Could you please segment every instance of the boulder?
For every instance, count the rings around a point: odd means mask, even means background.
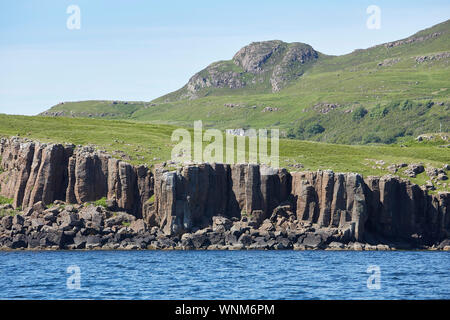
[[[143,233],[147,231],[147,226],[143,219],[138,219],[136,220],[131,222],[130,227],[131,230],[136,233]]]
[[[86,248],[89,249],[97,248],[101,246],[102,242],[102,240],[100,236],[98,235],[90,235],[86,237]]]
[[[251,244],[253,241],[252,237],[248,234],[243,233],[240,237],[239,236],[238,243],[239,243],[245,246],[245,247],[251,245]]]
[[[212,217],[212,226],[213,230],[224,230],[222,231],[229,230],[232,226],[233,224],[231,220],[225,217],[221,216],[216,216]]]
[[[1,220],[1,224],[4,229],[10,230],[12,228],[13,224],[13,217],[9,215],[5,215]]]
[[[210,243],[206,233],[201,233],[197,232],[193,234],[192,233],[191,239],[192,245],[195,247],[193,248],[199,249],[205,247],[206,247],[211,244]]]
[[[27,237],[23,234],[19,234],[15,235],[12,242],[11,243],[11,247],[12,249],[25,248],[27,247]]]
[[[74,212],[63,211],[57,219],[57,221],[61,230],[69,230],[73,228],[74,227],[79,227],[83,226],[83,225],[82,221],[80,221],[78,214]]]
[[[34,213],[40,214],[44,212],[47,208],[43,203],[42,201],[38,201],[32,205],[32,209]]]
[[[308,248],[317,249],[319,249],[323,243],[322,237],[320,235],[313,233],[306,233],[306,237],[302,240],[301,244],[302,244]]]
[[[77,249],[84,249],[86,245],[87,239],[87,237],[82,235],[79,233],[77,233],[73,240],[74,244],[74,248]]]

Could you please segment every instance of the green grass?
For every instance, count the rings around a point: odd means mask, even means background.
[[[107,206],[106,201],[108,200],[104,197],[98,200],[93,203],[96,206],[100,206],[106,208]]]
[[[135,164],[152,164],[159,163],[171,159],[171,151],[175,143],[171,142],[172,131],[178,127],[166,125],[158,125],[134,121],[37,117],[0,115],[0,136],[6,137],[16,135],[47,142],[72,143],[76,145],[92,144],[111,153],[118,150],[122,151],[132,158],[129,162]],[[284,139],[280,139],[280,166],[285,167],[289,170],[294,170],[292,165],[298,163],[303,164],[305,170],[331,169],[336,172],[358,172],[365,176],[372,175],[382,175],[388,173],[386,168],[389,164],[408,163],[422,163],[426,165],[441,168],[445,164],[450,163],[450,148],[444,148],[438,147],[443,143],[436,141],[420,143],[408,138],[403,138],[400,144],[385,145],[381,144],[359,145],[327,144],[329,143]],[[387,163],[381,168],[374,167],[377,160],[383,160]],[[423,179],[419,177],[411,181],[421,183]],[[204,143],[203,148],[208,144]]]
[[[417,63],[416,57],[450,51],[450,20],[415,34],[412,38],[429,35],[438,32],[443,32],[439,37],[389,48],[382,45],[340,56],[329,56],[320,54],[316,62],[304,68],[303,75],[278,93],[271,93],[266,77],[261,83],[239,89],[209,88],[199,93],[200,99],[181,98],[186,92],[186,87],[149,103],[139,102],[113,104],[109,101],[87,101],[54,106],[51,111],[64,111],[68,117],[73,110],[75,116],[130,119],[161,124],[192,126],[194,120],[203,120],[205,126],[223,129],[232,128],[266,128],[279,127],[286,135],[290,132],[292,137],[316,141],[351,144],[361,144],[374,142],[393,143],[405,136],[410,137],[429,132],[437,132],[441,124],[444,132],[450,131],[450,67],[448,58]],[[212,65],[223,71],[243,72],[232,61],[222,61]],[[380,116],[381,109],[407,101],[413,102],[412,109],[391,109],[386,115]],[[295,134],[310,123],[322,125],[324,131],[311,134]],[[325,114],[320,113],[313,107],[321,103],[332,103],[341,106]],[[350,111],[365,109],[368,113],[361,119],[356,119]],[[398,59],[397,63],[390,65],[378,65],[387,59]],[[277,112],[262,112],[265,107],[277,107]],[[435,104],[429,108],[423,108],[429,100]],[[223,106],[230,103],[241,105],[233,108]]]
[[[20,214],[20,209],[15,209],[17,210],[11,209],[0,209],[0,218],[2,218],[6,216],[13,216],[13,217],[18,214]]]
[[[0,205],[11,204],[13,203],[13,199],[7,198],[0,195]]]
[[[89,100],[91,101],[73,102],[65,102],[54,106],[50,112],[62,112],[64,116],[71,117],[75,115],[78,117],[113,119],[125,119],[131,117],[131,115],[139,109],[147,107],[150,103],[140,102],[114,101],[101,101]],[[76,113],[71,113],[72,110]]]
[[[153,203],[155,200],[155,195],[153,194],[147,201],[147,203]]]
[[[134,164],[141,163],[157,163],[170,158],[170,153],[173,145],[170,141],[171,132],[177,127],[166,125],[149,125],[145,123],[120,120],[105,120],[70,118],[55,118],[36,116],[36,117],[0,115],[0,136],[16,136],[33,138],[43,142],[71,143],[77,145],[85,145],[92,144],[114,155],[118,158],[119,151],[131,156],[130,162]]]

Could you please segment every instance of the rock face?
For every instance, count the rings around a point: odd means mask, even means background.
[[[264,218],[269,217],[273,209],[281,202],[287,200],[290,188],[289,184],[290,180],[286,171],[245,164],[230,165],[222,164],[202,164],[184,167],[177,171],[169,172],[162,169],[156,170],[155,177],[155,206],[147,212],[145,217],[148,222],[158,224],[167,234],[182,233],[191,230],[195,227],[205,227],[211,224],[212,216],[239,217],[243,214],[248,216],[261,211]]]
[[[295,248],[321,248],[332,242],[347,243],[352,241],[382,243],[387,239],[429,246],[450,238],[450,193],[428,194],[427,190],[398,177],[390,175],[382,177],[364,177],[355,173],[336,173],[329,171],[289,173],[285,170],[250,164],[208,164],[188,165],[171,172],[164,167],[159,167],[152,172],[145,166],[134,166],[88,147],[76,148],[72,145],[46,144],[14,138],[0,140],[1,167],[3,171],[0,175],[0,195],[13,199],[13,204],[1,209],[23,208],[23,215],[28,216],[33,212],[48,214],[30,222],[36,226],[52,225],[44,221],[62,220],[63,229],[76,226],[76,216],[59,213],[46,212],[46,205],[57,202],[80,204],[105,198],[108,210],[123,211],[142,221],[131,226],[136,231],[156,227],[167,237],[179,237],[185,233],[192,234],[192,238],[185,236],[186,243],[195,243],[197,247],[204,247],[208,243],[227,243],[234,246],[242,246]],[[20,231],[20,221],[7,218],[2,222],[8,231],[15,224]],[[91,214],[86,220],[93,221],[87,227],[97,229],[104,226]],[[283,232],[283,237],[273,235],[268,238],[258,233]],[[208,236],[195,232],[206,227]],[[334,243],[332,248],[341,248],[339,244]],[[52,233],[52,237],[59,237],[58,233]],[[228,221],[234,220],[233,228]],[[19,245],[24,239],[17,239]],[[229,233],[223,234],[229,228]]]
[[[83,147],[75,150],[74,145],[46,144],[13,138],[11,139],[1,139],[0,144],[1,165],[4,171],[0,176],[0,192],[3,196],[14,199],[13,206],[27,208],[40,201],[45,204],[49,204],[56,200],[61,200],[70,203],[83,203],[98,200],[102,198],[115,199],[119,209],[124,210],[137,216],[141,216],[143,204],[148,200],[153,193],[153,176],[147,167],[134,167],[128,163],[117,160],[102,152],[95,151],[93,147]]]
[[[394,176],[388,175],[383,177],[368,177],[366,180],[366,189],[369,218],[367,225],[371,232],[388,238],[400,237],[403,238],[415,238],[429,244],[442,239],[450,237],[450,224],[449,207],[450,193],[440,193],[437,195],[429,195],[417,185],[411,183],[410,181],[401,179]]]
[[[360,175],[351,173],[343,174],[330,171],[323,171],[319,172],[301,172],[293,173],[293,195],[296,200],[297,214],[297,218],[302,221],[308,221],[321,227],[350,228],[352,234],[356,240],[361,241],[364,234],[364,228],[368,215],[366,204],[366,196],[364,192],[364,183],[363,179]]]
[[[203,164],[196,166],[189,166],[177,171],[168,172],[163,169],[158,170],[155,175],[155,205],[146,212],[144,218],[150,223],[160,226],[167,235],[181,234],[212,225],[211,217],[217,216],[241,218],[248,217],[257,226],[269,219],[274,222],[282,218],[312,225],[319,230],[329,230],[343,234],[345,239],[357,241],[391,239],[397,239],[430,245],[450,237],[449,193],[440,193],[436,195],[428,195],[427,191],[412,183],[394,176],[370,177],[364,180],[361,175],[354,173],[335,173],[331,171],[305,172],[293,172],[247,164],[227,165],[216,165]],[[275,226],[265,223],[269,230]]]
[[[217,88],[240,89],[248,87],[254,88],[258,86],[263,86],[264,90],[279,91],[291,81],[301,76],[304,72],[309,62],[315,62],[319,57],[319,53],[314,50],[311,46],[301,43],[287,43],[277,40],[272,41],[254,42],[244,47],[237,52],[231,61],[221,61],[212,64],[192,77],[185,87],[185,93],[179,96],[183,97],[195,98],[201,96],[203,91],[208,90],[208,88]]]

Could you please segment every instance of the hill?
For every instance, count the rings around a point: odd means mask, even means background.
[[[183,88],[148,103],[93,101],[59,104],[43,114],[52,116],[99,117],[110,119],[127,119],[192,126],[193,121],[201,119],[206,125],[218,128],[279,127],[287,137],[317,141],[354,144],[373,143],[394,143],[408,137],[441,130],[447,133],[450,129],[450,72],[449,68],[450,50],[450,19],[431,28],[419,32],[405,39],[383,44],[341,56],[329,56],[316,51],[311,46],[300,43],[285,43],[277,40],[253,43],[239,50],[232,60],[213,63],[192,77]]]

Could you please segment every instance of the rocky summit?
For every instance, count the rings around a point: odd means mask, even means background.
[[[334,249],[375,250],[425,248],[450,250],[450,192],[429,194],[427,189],[393,175],[378,177],[364,177],[356,173],[336,173],[332,171],[296,172],[252,164],[198,164],[181,166],[174,170],[162,165],[152,169],[123,162],[91,147],[43,143],[16,138],[0,140],[1,171],[0,176],[0,194],[12,202],[1,206],[0,245],[3,249],[36,248],[65,249],[146,249]]]
[[[196,98],[206,95],[209,88],[237,89],[242,88],[259,88],[265,91],[278,92],[291,81],[298,79],[319,57],[319,53],[309,45],[301,43],[287,43],[277,40],[272,41],[254,42],[244,47],[237,52],[231,61],[222,61],[211,64],[205,69],[197,73],[190,79],[185,87],[181,89],[179,98]]]

